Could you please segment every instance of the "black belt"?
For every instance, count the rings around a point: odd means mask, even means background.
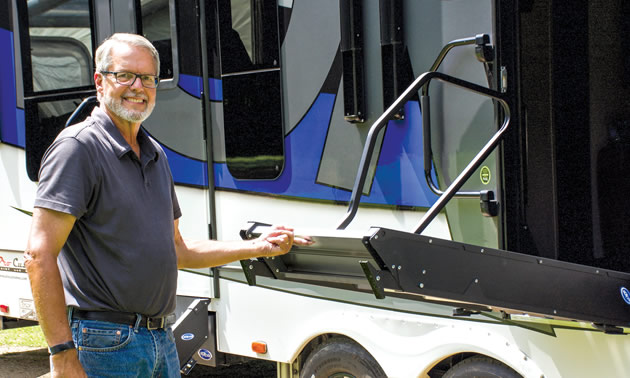
[[[72,312],[72,319],[105,321],[109,322],[134,326],[136,325],[138,315],[133,313],[102,311],[86,311],[74,308]],[[140,314],[141,318],[139,325],[141,327],[145,327],[150,330],[161,329],[167,328],[173,323],[169,321],[171,316],[163,317],[148,317]]]

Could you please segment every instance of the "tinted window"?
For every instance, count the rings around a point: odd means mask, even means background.
[[[42,101],[38,99],[26,101],[25,106],[26,123],[28,126],[25,131],[26,133],[26,162],[28,175],[31,180],[37,181],[41,158],[48,147],[63,128],[70,115],[71,115],[83,98],[70,98],[65,99],[46,101]]]
[[[171,16],[169,6],[169,0],[143,0],[140,2],[141,18],[141,23],[138,27],[139,32],[146,38],[151,41],[158,51],[160,58],[160,79],[167,79],[173,78],[173,62],[172,45]]]
[[[222,73],[242,72],[247,70],[276,68],[279,66],[278,21],[276,2],[257,0],[233,0],[229,2],[223,2],[219,5],[221,14],[221,49],[225,52],[222,56]]]
[[[284,155],[281,90],[279,60],[277,2],[258,0],[234,0],[219,2],[220,48],[222,80],[226,160],[229,171],[236,179],[273,179],[280,175],[284,162]]]
[[[66,123],[67,119],[84,97],[94,95],[93,74],[93,30],[91,26],[92,12],[90,0],[30,0],[26,2],[17,2],[17,8],[21,25],[22,78],[24,87],[25,145],[27,172],[31,180],[36,181],[43,153]]]
[[[71,0],[66,2],[54,1],[28,1],[28,16],[29,22],[31,73],[32,82],[25,81],[27,91],[37,92],[89,86],[93,84],[92,37],[90,26],[90,12],[88,0]]]

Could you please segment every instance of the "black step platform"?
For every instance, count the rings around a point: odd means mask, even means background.
[[[256,276],[303,282],[324,286],[374,293],[375,297],[397,296],[449,305],[466,314],[490,310],[588,322],[608,332],[621,333],[620,327],[630,327],[630,274],[512,252],[482,247],[384,228],[371,228],[367,234],[337,230],[328,233],[310,234],[315,243],[310,246],[294,246],[289,254],[273,258],[264,258],[240,261],[249,285],[256,285]],[[267,225],[256,223],[240,233],[243,238],[256,237]]]
[[[367,277],[374,287],[376,296],[388,289],[396,290],[468,303],[489,306],[499,310],[523,312],[557,318],[586,321],[605,326],[629,327],[630,323],[630,274],[500,250],[486,248],[404,232],[382,228],[372,230],[364,239],[365,244],[376,262],[377,267],[364,262]]]

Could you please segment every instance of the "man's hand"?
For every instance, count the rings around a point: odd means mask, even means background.
[[[289,252],[293,244],[300,245],[309,245],[313,244],[313,241],[306,237],[295,237],[293,229],[283,226],[274,226],[268,231],[264,233],[256,239],[254,241],[255,245],[260,246],[261,256],[268,257],[285,254]]]
[[[71,349],[56,354],[50,357],[51,373],[51,378],[83,378],[87,376],[78,358],[78,353],[76,349]]]

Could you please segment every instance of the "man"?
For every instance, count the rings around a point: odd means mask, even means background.
[[[179,376],[178,360],[168,316],[175,310],[177,268],[209,267],[258,256],[272,256],[287,253],[293,243],[310,244],[308,240],[294,237],[292,230],[280,226],[252,241],[229,242],[184,240],[178,229],[180,211],[170,171],[163,151],[140,127],[154,107],[159,70],[159,54],[147,39],[133,34],[114,34],[98,48],[95,55],[96,71],[94,79],[100,104],[85,121],[62,131],[43,157],[30,235],[25,254],[27,268],[40,324],[51,351],[52,377],[115,376]]]

